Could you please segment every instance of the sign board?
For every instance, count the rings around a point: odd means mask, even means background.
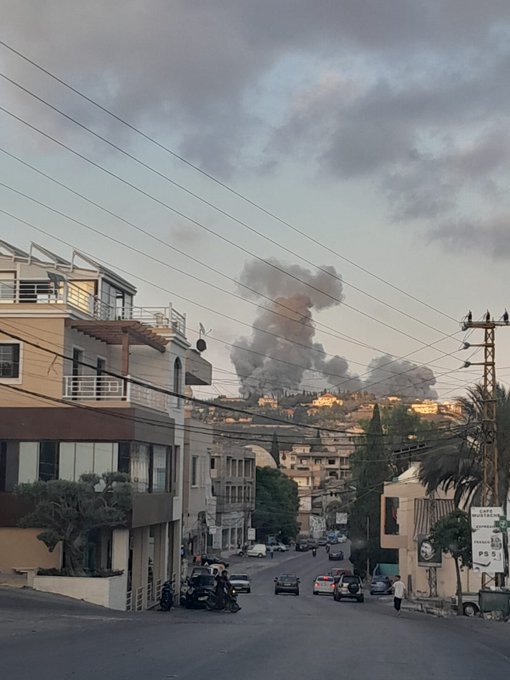
[[[217,527],[215,526],[209,526],[208,529],[210,535],[215,535],[217,531]]]
[[[417,562],[419,567],[431,568],[432,567],[442,567],[442,554],[440,548],[439,550],[435,549],[428,536],[422,536],[418,536],[417,547]]]
[[[473,571],[486,573],[491,575],[504,572],[504,552],[503,533],[499,523],[504,518],[503,509],[500,507],[471,507],[473,567]]]
[[[248,528],[247,531],[247,539],[250,541],[255,541],[256,539],[256,529],[254,528]]]
[[[337,512],[336,515],[336,524],[339,525],[347,525],[348,521],[348,513],[342,512]]]

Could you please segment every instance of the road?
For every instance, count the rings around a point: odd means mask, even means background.
[[[41,594],[0,590],[0,653],[2,676],[11,680],[89,680],[94,677],[116,680],[210,680],[217,677],[238,680],[282,679],[305,680],[333,677],[386,680],[477,679],[489,677],[493,680],[506,679],[510,672],[510,625],[470,619],[439,619],[408,611],[398,619],[389,604],[369,597],[364,604],[345,602],[335,603],[330,596],[312,596],[313,577],[340,563],[328,561],[322,548],[314,559],[310,552],[252,563],[250,571],[254,572],[252,594],[240,595],[241,613],[231,614],[177,609],[171,612],[116,613],[96,607]],[[280,570],[297,573],[301,579],[301,595],[274,595],[273,579]]]

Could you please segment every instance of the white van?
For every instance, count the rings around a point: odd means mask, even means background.
[[[261,558],[266,557],[267,549],[265,544],[255,544],[248,548],[246,552],[247,556],[257,557]]]

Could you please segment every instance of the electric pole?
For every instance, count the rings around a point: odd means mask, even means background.
[[[462,325],[463,330],[474,329],[480,329],[484,331],[484,342],[477,344],[464,343],[464,348],[475,347],[482,347],[484,351],[484,358],[483,362],[472,363],[467,360],[463,366],[468,367],[478,365],[483,366],[484,372],[483,376],[482,427],[483,438],[482,457],[482,506],[492,505],[497,506],[503,504],[505,499],[501,499],[501,492],[499,482],[499,464],[496,431],[496,404],[497,400],[496,389],[495,346],[495,331],[496,327],[509,325],[509,315],[506,310],[501,319],[496,321],[491,316],[488,310],[482,321],[473,321],[471,310],[468,314]],[[497,585],[504,585],[504,574],[497,574],[496,579]]]

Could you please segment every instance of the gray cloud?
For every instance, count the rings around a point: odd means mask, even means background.
[[[496,259],[506,259],[510,257],[510,212],[506,215],[501,215],[485,221],[461,220],[445,222],[431,231],[430,239],[440,243],[451,252],[455,253],[462,252],[481,253]]]

